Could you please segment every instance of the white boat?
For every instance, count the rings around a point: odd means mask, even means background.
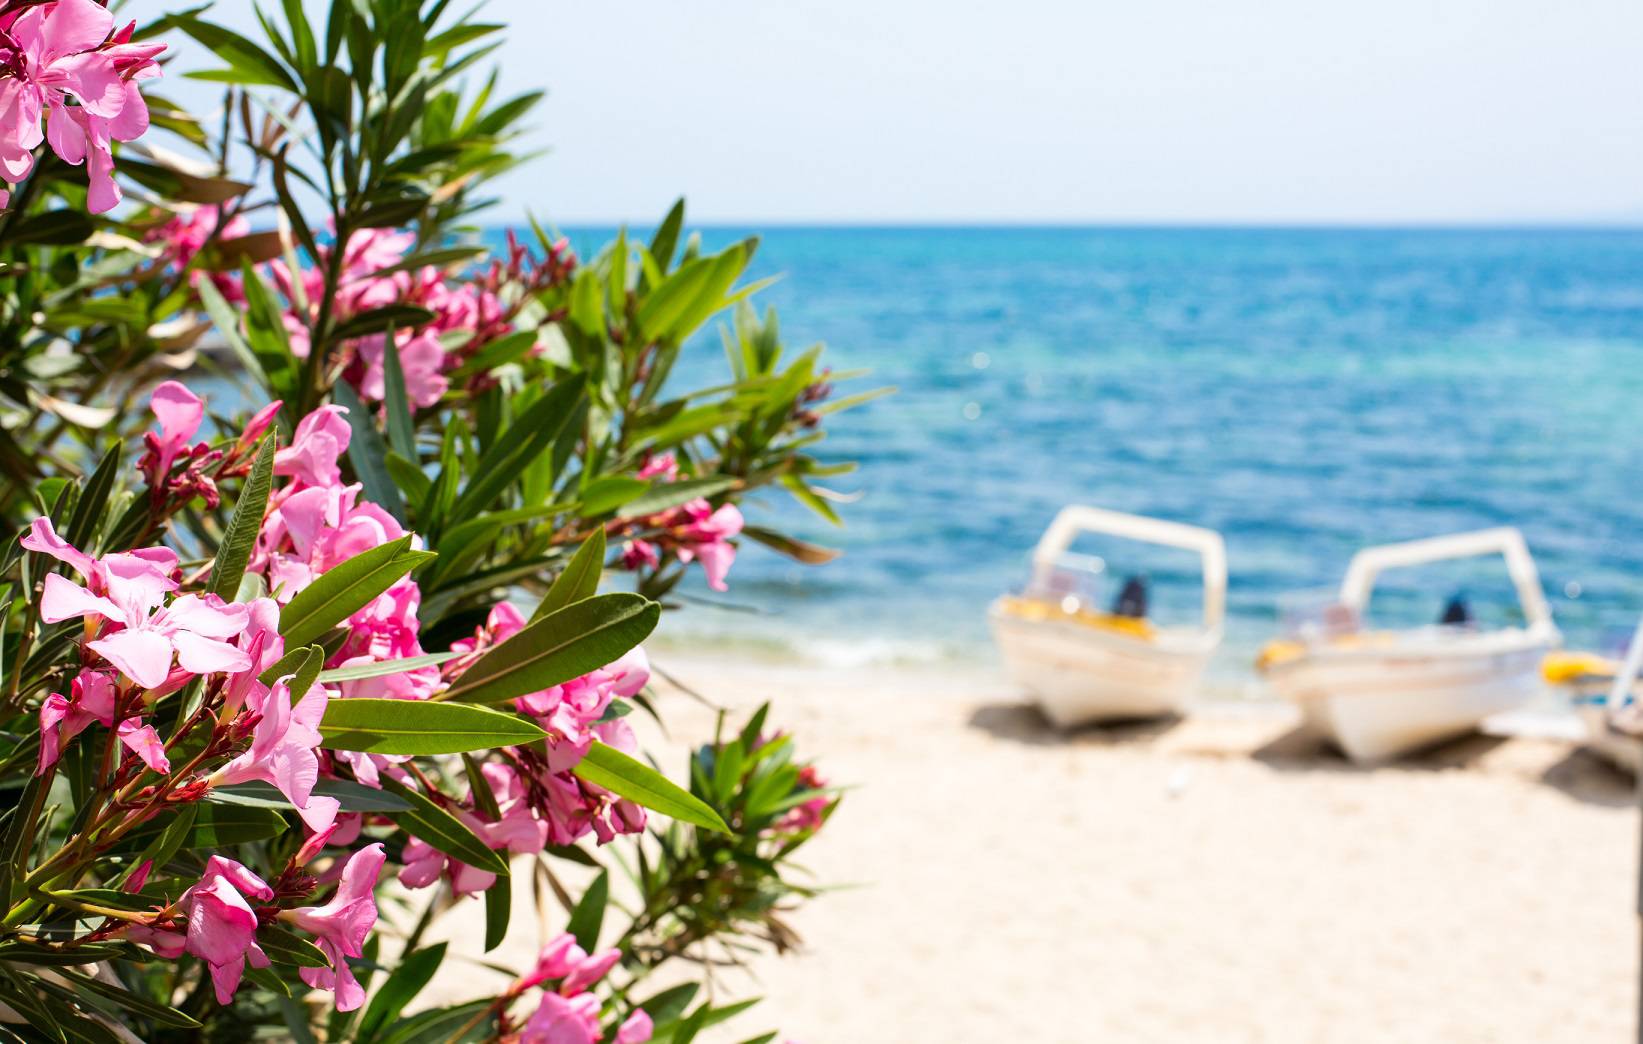
[[[1638,676],[1643,666],[1643,621],[1639,622],[1622,661],[1588,653],[1549,654],[1542,666],[1547,682],[1564,687],[1569,692],[1586,732],[1586,745],[1601,757],[1622,770],[1636,775],[1643,774],[1643,741],[1636,732],[1636,723],[1640,715]],[[1625,716],[1631,728],[1617,728],[1616,716]]]
[[[1541,691],[1540,665],[1544,654],[1561,641],[1542,590],[1536,568],[1519,531],[1506,527],[1369,548],[1354,555],[1341,588],[1331,626],[1271,644],[1263,651],[1259,665],[1275,692],[1299,705],[1305,726],[1340,747],[1352,760],[1362,763],[1382,762],[1470,731],[1490,715],[1519,707]],[[1446,625],[1391,631],[1363,631],[1360,625],[1377,577],[1383,570],[1497,553],[1502,555],[1521,604],[1526,626],[1486,630]]]
[[[1100,721],[1154,717],[1178,712],[1197,689],[1207,663],[1221,640],[1225,609],[1226,563],[1223,539],[1212,530],[1086,506],[1068,506],[1058,514],[1033,551],[1033,579],[1021,596],[1003,596],[992,604],[989,615],[995,639],[1015,680],[1035,698],[1051,722],[1063,728]],[[1087,575],[1100,570],[1099,560],[1069,553],[1073,542],[1081,533],[1095,533],[1197,552],[1203,565],[1202,626],[1161,627],[1142,616],[1099,612],[1067,582],[1081,567]]]

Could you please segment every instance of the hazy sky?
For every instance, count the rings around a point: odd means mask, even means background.
[[[501,55],[508,87],[549,89],[533,135],[550,153],[502,183],[506,218],[531,210],[561,224],[593,220],[653,221],[682,192],[698,221],[1320,222],[1643,221],[1643,4],[1635,0],[1381,0],[1347,3],[1312,0],[1016,0],[983,4],[959,0],[629,0],[621,3],[491,0],[482,17],[514,23]]]

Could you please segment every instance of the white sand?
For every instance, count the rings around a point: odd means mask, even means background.
[[[761,993],[767,1001],[702,1040],[734,1041],[771,1027],[807,1044],[841,1041],[1620,1041],[1632,1034],[1638,943],[1634,899],[1638,826],[1628,784],[1565,742],[1529,739],[1462,741],[1404,767],[1365,771],[1283,739],[1291,724],[1280,708],[1220,706],[1178,723],[1056,735],[999,679],[982,672],[822,671],[673,661],[661,665],[693,688],[737,709],[773,699],[772,723],[789,729],[835,782],[857,785],[805,859],[821,882],[857,885],[819,898],[792,919],[807,941],[804,953],[755,961],[756,983],[732,973],[726,995]],[[711,713],[660,684],[673,735],[696,741],[711,731]],[[522,924],[495,958],[525,964],[535,936]],[[447,920],[470,941],[478,922],[464,914]]]

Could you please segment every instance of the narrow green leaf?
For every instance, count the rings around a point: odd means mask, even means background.
[[[323,748],[384,754],[426,756],[522,745],[541,741],[548,735],[538,726],[520,716],[471,705],[392,699],[352,698],[330,701],[320,725]]]
[[[116,442],[108,451],[88,481],[77,504],[65,536],[69,543],[77,547],[87,548],[93,545],[92,537],[103,522],[109,497],[121,463],[121,445]]]
[[[597,593],[604,566],[607,547],[607,536],[602,526],[597,528],[587,537],[555,580],[531,617],[531,623],[576,602],[592,597]]]
[[[336,798],[343,812],[385,812],[400,811],[409,807],[407,803],[378,789],[350,780],[321,778],[311,792],[315,795]],[[215,788],[209,792],[206,801],[280,810],[290,810],[294,808],[284,794],[267,782],[254,781],[231,786]]]
[[[589,885],[572,913],[566,930],[570,932],[584,951],[591,953],[595,951],[609,896],[609,871],[602,871]]]
[[[393,972],[376,992],[366,1008],[359,1026],[358,1040],[373,1040],[380,1030],[396,1019],[403,1010],[431,980],[443,961],[447,944],[440,942],[432,946],[417,950],[401,958]]]
[[[476,868],[500,875],[508,875],[508,864],[502,856],[485,845],[468,826],[422,794],[405,786],[390,777],[384,776],[382,782],[385,788],[411,805],[409,810],[391,814],[391,818],[408,833],[442,852]]]
[[[581,493],[581,513],[587,517],[594,517],[613,511],[646,493],[652,485],[649,481],[628,476],[613,475],[602,477],[592,482]]]
[[[318,947],[277,924],[269,923],[261,926],[256,933],[257,943],[267,954],[271,960],[277,963],[316,968],[329,967],[329,960]]]
[[[580,377],[571,377],[557,383],[519,415],[496,442],[484,453],[451,510],[451,521],[459,522],[484,510],[545,451],[556,443],[562,434],[579,426],[586,409]]]
[[[578,777],[673,819],[723,833],[730,833],[729,829],[716,811],[648,766],[606,744],[595,741],[573,771]]]
[[[464,654],[457,652],[443,652],[390,660],[344,666],[323,670],[318,674],[318,681],[325,682],[348,681],[397,674],[448,661]]]
[[[234,512],[226,528],[207,583],[208,590],[227,600],[232,600],[236,595],[262,525],[271,489],[275,440],[271,433],[264,436]]]
[[[543,616],[507,640],[492,648],[458,677],[441,698],[454,702],[497,703],[556,685],[613,663],[649,635],[659,620],[660,606],[635,594],[617,593],[583,599]]]
[[[418,458],[415,439],[415,430],[399,353],[391,328],[386,335],[384,345],[385,399],[389,445],[394,452],[414,463]]]
[[[79,989],[102,996],[126,1010],[162,1025],[186,1029],[198,1028],[202,1025],[190,1016],[169,1006],[141,997],[121,987],[70,969],[64,969],[60,974],[74,982]]]
[[[407,521],[406,508],[400,492],[402,486],[394,476],[390,453],[372,418],[372,414],[346,382],[339,382],[333,389],[333,399],[347,410],[346,416],[350,429],[350,439],[347,451],[348,458],[361,484],[366,499],[381,506],[403,525]]]
[[[499,877],[485,893],[486,922],[484,951],[489,952],[499,946],[505,938],[510,921],[511,899],[511,880],[507,877]]]
[[[626,503],[617,513],[619,518],[635,518],[656,514],[699,498],[711,497],[735,487],[738,483],[738,479],[725,477],[686,479],[675,482],[657,484],[646,493]]]
[[[298,593],[281,611],[280,631],[288,646],[306,644],[319,637],[380,595],[420,563],[435,557],[432,552],[410,550],[411,535],[405,536],[361,553],[331,568]]]

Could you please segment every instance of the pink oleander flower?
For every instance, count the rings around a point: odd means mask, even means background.
[[[293,805],[311,831],[322,831],[333,823],[340,804],[335,798],[311,795],[319,777],[319,760],[316,750],[322,740],[318,728],[329,699],[327,690],[317,683],[294,702],[286,679],[281,679],[259,700],[254,691],[247,699],[247,709],[257,716],[250,748],[211,775],[210,784],[217,786],[260,780],[274,785]]]
[[[46,519],[36,519],[22,546],[54,556],[76,568],[88,580],[88,589],[56,573],[46,575],[40,617],[50,624],[77,617],[95,617],[117,626],[101,628],[101,636],[86,645],[147,690],[163,685],[170,676],[173,654],[182,669],[192,674],[243,670],[250,664],[244,653],[222,639],[236,635],[245,627],[249,613],[245,606],[227,604],[215,595],[184,595],[165,604],[166,596],[178,586],[168,574],[176,565],[175,555],[162,547],[109,555],[95,561],[57,537]]]
[[[251,225],[243,214],[237,214],[219,229],[224,209],[222,205],[199,205],[184,210],[144,235],[145,242],[159,243],[170,263],[178,269],[186,267],[205,247],[215,234],[222,243],[251,234]],[[202,280],[209,278],[226,299],[232,302],[242,302],[244,297],[239,275],[232,272],[208,272],[197,269],[189,273],[189,285],[197,287]]]
[[[157,955],[170,960],[174,960],[182,956],[186,949],[186,935],[182,932],[164,928],[132,923],[127,927],[126,936],[131,942],[146,946]]]
[[[642,568],[656,569],[660,564],[660,553],[656,544],[647,540],[636,539],[623,542],[621,561],[623,568],[632,571]]]
[[[679,470],[675,454],[667,452],[651,456],[647,455],[635,477],[642,479],[654,479],[663,482],[671,482],[677,480]]]
[[[637,1009],[619,1026],[614,1044],[645,1044],[652,1039],[654,1028],[653,1021],[643,1009]]]
[[[467,806],[453,811],[490,849],[517,854],[533,854],[542,851],[549,838],[549,826],[534,816],[527,789],[514,770],[507,765],[491,762],[482,766],[481,772],[498,806],[499,816],[496,820],[482,819],[473,809],[477,803],[470,793]],[[427,887],[448,873],[453,892],[459,896],[483,892],[495,884],[496,876],[447,856],[414,837],[404,848],[400,881],[407,888]]]
[[[830,801],[826,795],[819,793],[793,809],[777,823],[774,829],[779,832],[797,833],[818,830],[825,821],[824,817]],[[820,791],[829,784],[813,766],[806,765],[800,769],[798,785],[802,789]]]
[[[736,548],[728,539],[740,533],[743,527],[743,517],[735,505],[727,504],[713,510],[706,500],[698,498],[682,506],[680,510],[688,520],[675,531],[680,545],[676,553],[682,562],[700,560],[710,588],[717,591],[728,590],[725,579],[736,555]]]
[[[0,23],[0,64],[9,75],[0,81],[0,172],[13,183],[26,177],[34,165],[32,152],[44,139],[61,159],[73,165],[89,162],[88,210],[99,214],[115,207],[122,195],[113,178],[112,141],[131,141],[145,133],[149,126],[148,110],[137,83],[161,75],[156,58],[165,45],[130,43],[134,24],[113,35],[114,17],[94,0],[56,0],[28,8]],[[45,113],[50,113],[43,135],[39,122]]]
[[[648,682],[651,673],[644,649],[636,647],[608,666],[563,683],[515,699],[516,708],[536,718],[550,733],[549,762],[553,772],[568,771],[580,761],[595,735],[594,728],[615,697],[628,698],[640,692]],[[473,654],[505,641],[523,629],[528,621],[512,603],[502,602],[492,607],[486,622],[471,639],[458,640],[450,645],[453,652]],[[473,661],[466,656],[452,662],[456,676]]]
[[[314,935],[318,946],[330,960],[331,968],[301,968],[301,977],[310,986],[334,991],[337,1010],[346,1012],[357,1009],[364,1000],[364,991],[353,975],[345,958],[362,956],[364,943],[377,919],[374,889],[386,858],[382,843],[374,843],[354,852],[345,863],[336,893],[328,903],[317,907],[304,907],[282,912],[280,918]]]
[[[426,408],[435,405],[448,390],[449,382],[442,374],[446,359],[446,352],[436,333],[431,330],[395,336],[408,399],[414,408]],[[358,390],[365,400],[380,402],[386,399],[385,343],[384,336],[361,338],[357,345],[357,352],[366,365]]]
[[[284,654],[284,644],[278,630],[279,606],[273,599],[264,597],[247,603],[247,624],[235,641],[249,662],[244,670],[231,674],[224,689],[224,710],[229,716],[236,713],[253,695],[259,704],[270,689],[260,681],[260,675],[278,661]]]
[[[232,1000],[247,961],[255,968],[268,967],[269,961],[254,939],[259,917],[246,899],[272,901],[274,893],[267,883],[239,862],[219,856],[212,856],[200,882],[188,890],[178,902],[187,918],[185,950],[207,963],[219,1003],[228,1005]]]
[[[309,414],[298,423],[290,446],[280,449],[275,456],[274,474],[293,477],[298,488],[309,486],[326,487],[338,485],[341,477],[337,462],[349,445],[351,430],[345,418],[346,408],[329,404]]]
[[[545,992],[536,1010],[530,1017],[519,1036],[520,1044],[595,1044],[600,1038],[599,1015],[601,1004],[594,994],[584,994],[571,998],[566,998],[556,993]]]
[[[138,465],[157,501],[172,493],[204,495],[209,503],[215,504],[218,496],[214,481],[201,471],[201,466],[221,455],[213,455],[207,442],[191,443],[205,416],[205,403],[177,381],[166,381],[158,386],[151,395],[150,406],[159,422],[161,431],[144,433],[146,450]],[[190,462],[181,477],[171,479],[173,465],[180,459]]]
[[[576,942],[574,936],[563,932],[544,946],[532,971],[517,981],[510,990],[514,994],[559,979],[557,989],[545,988],[539,1006],[523,1030],[520,1040],[545,1044],[591,1044],[601,1039],[599,1016],[601,1005],[588,990],[608,973],[620,959],[620,952],[613,948],[589,955]],[[641,1010],[636,1010],[620,1025],[615,1039],[620,1044],[642,1044],[650,1039],[653,1027],[650,1018]]]
[[[61,746],[95,722],[114,729],[119,740],[156,772],[167,773],[170,769],[163,745],[153,727],[143,725],[138,717],[128,717],[115,726],[118,697],[115,684],[107,673],[87,670],[76,676],[71,684],[70,697],[66,699],[58,693],[49,694],[39,711],[40,747],[36,775],[42,775],[60,758]]]

